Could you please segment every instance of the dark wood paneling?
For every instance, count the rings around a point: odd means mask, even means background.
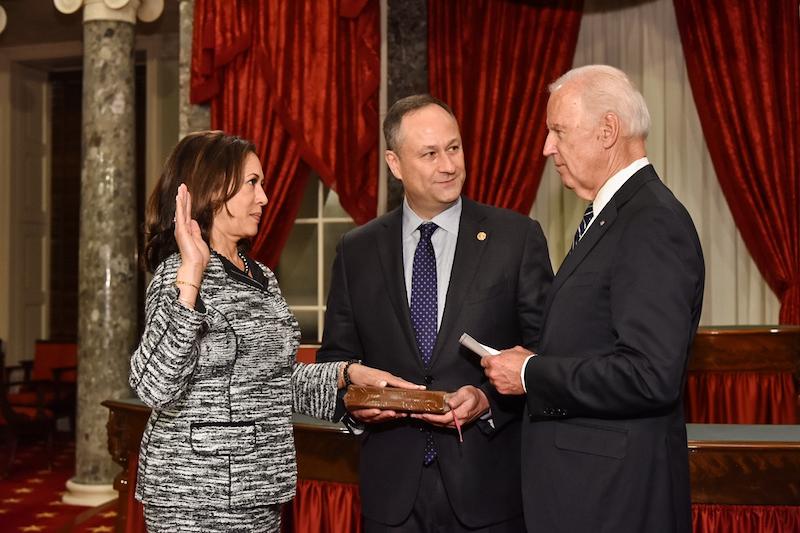
[[[50,306],[50,338],[72,341],[77,340],[78,308],[78,255],[81,169],[82,71],[50,73],[52,97],[52,112],[51,151],[52,157],[51,180],[51,209]]]
[[[690,442],[689,449],[692,502],[712,504],[773,505],[800,505],[800,442],[788,443],[730,443],[723,445],[716,443]]]
[[[689,371],[768,371],[773,372],[788,371],[797,374],[800,364],[800,326],[753,326],[721,328],[717,327],[699,328],[693,346],[692,356],[689,363]]]
[[[742,440],[729,436],[722,440],[691,439],[688,444],[690,466],[692,503],[771,505],[800,505],[800,441],[792,442],[763,440],[758,442]],[[359,438],[352,435],[340,426],[294,423],[299,477],[304,479],[351,483],[358,483],[358,457],[360,445]],[[138,451],[142,433],[150,410],[134,400],[103,402],[110,410],[108,426],[110,452],[115,461],[127,470],[129,453]],[[122,471],[114,486],[120,491],[121,513],[127,500],[126,471]],[[695,425],[695,429],[715,426]],[[732,429],[739,426],[724,426]]]

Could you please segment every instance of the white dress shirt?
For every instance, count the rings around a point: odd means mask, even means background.
[[[462,209],[462,201],[460,196],[456,203],[430,220],[439,227],[432,235],[431,239],[436,259],[437,289],[437,331],[441,324],[448,287],[454,259]],[[403,199],[402,238],[404,274],[408,302],[410,307],[414,253],[420,238],[419,226],[428,221],[418,216],[409,205],[407,199]]]

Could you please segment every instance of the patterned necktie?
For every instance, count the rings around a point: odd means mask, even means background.
[[[436,224],[428,222],[419,225],[420,238],[414,254],[411,289],[411,321],[415,334],[417,344],[423,363],[427,369],[430,365],[434,346],[436,341],[438,308],[437,303],[437,285],[436,262],[435,254],[431,240],[431,235],[439,228]],[[427,431],[423,463],[426,467],[435,460],[437,454],[431,431]]]
[[[420,238],[414,254],[411,289],[411,321],[415,332],[416,340],[423,362],[427,368],[430,364],[437,333],[437,279],[435,254],[431,240],[431,236],[439,227],[435,224],[430,222],[419,225]]]
[[[593,211],[593,207],[592,203],[589,203],[585,211],[581,221],[578,228],[575,233],[571,250],[574,249],[587,230],[592,219],[594,215]]]

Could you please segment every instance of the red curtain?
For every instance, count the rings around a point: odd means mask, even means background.
[[[278,2],[267,0],[197,0],[195,6],[191,90],[193,103],[211,102],[211,127],[243,136],[255,142],[264,167],[268,202],[258,237],[254,240],[253,255],[274,267],[296,217],[311,167],[319,174],[324,183],[336,191],[344,209],[360,224],[375,217],[377,204],[378,101],[380,58],[379,5],[377,0],[300,0],[292,2]]]
[[[356,533],[361,533],[361,512],[359,490],[358,484],[354,484],[300,479],[297,484],[297,491],[295,499],[284,507],[283,513],[282,528],[282,533],[337,533],[341,532]]]
[[[685,397],[686,423],[721,424],[796,424],[800,421],[798,417],[797,394],[792,373],[788,372],[688,372]]]
[[[785,324],[800,324],[800,20],[797,2],[792,0],[719,2],[708,0],[673,0],[691,86],[708,147],[720,184],[736,224],[751,255],[769,285],[781,301],[780,323]]]
[[[800,531],[800,506],[758,506],[736,505],[692,504],[693,533],[720,533],[795,532]]]
[[[528,2],[505,0],[428,0],[428,51],[430,92],[452,106],[460,124],[467,165],[466,195],[475,200],[528,214],[535,199],[545,161],[541,153],[546,135],[545,121],[548,96],[547,85],[571,67],[582,15],[583,0]]]

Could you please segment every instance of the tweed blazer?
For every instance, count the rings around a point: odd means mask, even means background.
[[[180,260],[178,253],[168,257],[157,269],[146,295],[146,325],[139,345],[131,357],[130,384],[142,401],[153,409],[142,439],[136,497],[147,505],[199,508],[235,509],[283,503],[293,498],[296,484],[296,464],[291,418],[293,410],[324,419],[332,419],[336,400],[337,364],[304,365],[294,362],[300,334],[298,324],[282,296],[274,274],[259,262],[248,260],[255,279],[243,274],[214,252],[205,271],[195,310],[180,304],[175,282]]]

